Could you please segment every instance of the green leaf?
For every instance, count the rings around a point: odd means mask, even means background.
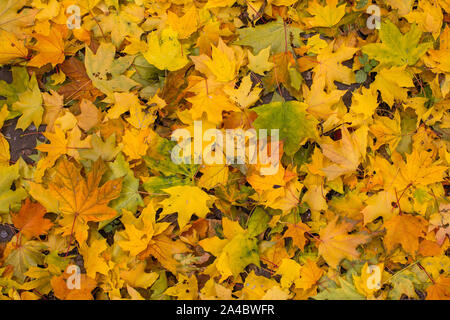
[[[317,136],[316,126],[317,124],[317,120],[308,114],[306,112],[307,104],[296,101],[291,101],[287,102],[274,102],[251,109],[256,112],[258,117],[253,123],[254,129],[279,129],[279,138],[284,142],[283,149],[287,156],[295,154],[308,138],[315,139]],[[267,132],[270,136],[270,131]]]
[[[356,73],[355,78],[357,83],[364,83],[366,81],[367,77],[367,73],[363,70],[358,70]]]
[[[271,220],[271,216],[266,213],[262,208],[258,207],[257,207],[254,211],[249,218],[248,223],[248,232],[250,236],[256,236],[260,234],[266,230],[268,226],[268,222]]]
[[[143,158],[145,161],[147,166],[153,170],[157,170],[165,176],[167,177],[179,174],[186,176],[191,178],[197,172],[198,164],[175,164],[171,159],[171,152],[176,143],[175,141],[171,141],[157,136],[153,142],[153,146],[154,152],[158,155],[156,159],[152,155],[144,156]]]
[[[390,279],[389,283],[393,288],[389,292],[389,298],[395,300],[400,300],[403,294],[411,298],[417,298],[417,294],[415,291],[414,283],[419,284],[420,282],[413,273],[407,270],[403,272],[395,275]]]
[[[136,213],[138,206],[145,206],[141,196],[138,191],[139,185],[139,179],[135,178],[133,171],[129,167],[129,163],[125,159],[122,153],[119,153],[114,162],[108,164],[108,165],[112,172],[112,174],[107,176],[108,180],[111,180],[119,178],[123,178],[122,183],[122,187],[121,192],[119,197],[111,201],[109,205],[115,209],[120,213],[122,208],[130,211]]]
[[[368,0],[359,0],[356,6],[356,9],[360,10],[361,9],[362,9],[367,6],[368,2]]]
[[[11,105],[19,99],[19,95],[27,90],[29,83],[29,77],[26,68],[18,67],[11,67],[12,77],[12,82],[8,84],[5,80],[0,80],[0,96],[6,97],[6,104]]]
[[[403,35],[397,27],[396,25],[389,21],[382,23],[380,31],[380,38],[383,43],[372,43],[362,47],[362,52],[367,54],[371,58],[375,59],[389,66],[395,66],[414,65],[425,52],[432,46],[431,42],[419,44],[422,32],[414,23],[408,32]]]
[[[21,187],[14,190],[8,190],[0,194],[0,213],[8,213],[11,211],[17,211],[20,209],[21,205],[21,201],[25,199],[27,196],[27,192]]]
[[[92,149],[84,150],[79,151],[80,156],[84,158],[89,160],[96,161],[100,156],[103,161],[109,161],[113,160],[116,155],[120,152],[121,148],[120,146],[116,146],[116,141],[115,134],[110,135],[103,143],[103,139],[96,134],[93,134],[91,140]]]
[[[322,292],[311,298],[318,300],[365,300],[365,297],[361,295],[351,283],[342,278],[338,279],[342,287],[337,287],[337,285],[332,286],[328,286]]]
[[[15,212],[20,206],[20,202],[27,197],[26,191],[21,187],[11,191],[11,187],[14,181],[19,178],[19,161],[15,165],[11,166],[6,166],[0,165],[0,213],[9,213],[12,208]]]
[[[257,240],[246,233],[240,233],[224,246],[221,254],[218,258],[217,267],[220,273],[225,273],[229,269],[234,277],[237,277],[248,265],[252,263],[259,266],[260,262],[260,258],[258,252]]]
[[[312,144],[308,144],[303,146],[294,154],[292,158],[286,157],[282,159],[283,165],[287,165],[293,163],[298,168],[300,168],[303,164],[308,163],[310,159],[314,149],[314,145]]]
[[[295,90],[300,90],[301,85],[303,82],[303,78],[301,74],[297,69],[298,68],[289,68],[289,72],[290,84]]]
[[[253,48],[254,54],[256,54],[261,50],[271,46],[271,54],[285,52],[286,46],[286,40],[288,44],[288,49],[291,36],[292,38],[292,43],[296,46],[300,46],[300,34],[302,31],[300,28],[294,27],[284,23],[280,16],[278,20],[254,27],[238,29],[239,39],[234,44],[249,46]]]
[[[154,66],[148,63],[146,59],[142,55],[138,55],[135,59],[133,63],[133,67],[134,67],[136,71],[131,78],[132,80],[136,81],[144,86],[148,86],[153,85],[159,82],[159,78],[164,75],[164,72],[159,70]]]
[[[147,179],[146,179],[142,186],[147,192],[152,193],[163,193],[162,189],[164,189],[175,186],[191,184],[190,180],[183,179],[176,176],[165,177],[161,176],[154,176]]]
[[[152,292],[151,299],[156,300],[170,300],[169,296],[165,295],[164,294],[164,293],[168,287],[167,278],[165,270],[164,270],[157,272],[159,273],[159,277],[158,278],[152,286],[151,288]]]
[[[368,59],[368,58],[367,54],[363,54],[360,58],[359,56],[359,60],[362,65],[365,65],[367,63]]]
[[[111,97],[114,91],[125,92],[140,84],[122,74],[133,64],[134,56],[126,56],[115,59],[115,46],[111,43],[102,43],[97,50],[96,55],[91,51],[89,47],[86,47],[86,54],[85,61],[86,71],[94,86],[107,95]]]
[[[35,74],[33,74],[29,83],[28,84],[27,90],[19,94],[18,101],[14,102],[12,106],[12,110],[20,112],[22,115],[19,119],[17,123],[16,127],[25,130],[33,122],[37,129],[41,123],[44,110],[42,106],[42,102],[43,102],[41,94],[36,78]]]
[[[396,149],[400,153],[412,153],[412,136],[416,129],[417,119],[415,112],[408,108],[407,111],[401,113],[401,133],[402,137]]]
[[[28,241],[17,248],[10,253],[6,259],[5,263],[14,267],[14,275],[22,281],[25,279],[25,274],[31,266],[36,266],[42,263],[44,259],[44,255],[39,251],[46,247],[43,243],[35,241]]]
[[[11,185],[13,181],[19,178],[19,165],[17,162],[15,165],[9,166],[0,165],[0,193],[2,193],[10,189]]]

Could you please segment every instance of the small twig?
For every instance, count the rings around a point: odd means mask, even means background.
[[[256,11],[256,9],[246,0],[245,1],[246,3],[256,14],[264,23],[266,22],[264,18],[260,15],[258,11]]]
[[[100,31],[104,40],[106,41],[106,38],[104,33],[98,21],[94,15],[91,10],[89,10],[89,14],[91,15],[93,19],[96,23],[99,28]]]
[[[419,261],[417,264],[419,268],[423,271],[424,271],[424,272],[431,281],[434,285],[435,283],[435,282],[431,276],[426,270],[420,263]]]
[[[289,53],[288,52],[288,47],[287,32],[286,22],[283,18],[284,33],[285,39],[285,54]]]
[[[32,132],[21,134],[20,137],[32,135],[36,135],[41,134],[43,135],[43,132],[39,132],[40,131],[36,132]]]

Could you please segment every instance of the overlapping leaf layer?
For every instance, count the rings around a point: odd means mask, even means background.
[[[450,2],[446,0],[389,0],[383,1],[289,0],[0,0],[0,128],[0,299],[450,299],[450,289],[448,167],[450,159]],[[244,163],[175,163],[170,155],[177,142],[170,140],[175,129],[185,129],[194,136],[197,120],[206,129],[228,130],[279,129],[279,168],[270,175],[261,174],[264,164],[244,157]],[[210,150],[218,160],[225,159],[216,146]],[[202,151],[207,152],[209,141],[204,141]]]

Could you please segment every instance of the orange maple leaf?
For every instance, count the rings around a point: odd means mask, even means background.
[[[80,274],[80,288],[69,289],[67,281],[70,274],[64,273],[57,277],[53,277],[50,282],[53,289],[55,295],[58,299],[65,300],[93,300],[93,297],[91,293],[94,288],[96,287],[97,283],[95,280],[89,277],[85,274]]]
[[[57,163],[55,169],[56,173],[49,185],[49,191],[59,203],[59,211],[63,214],[63,218],[60,222],[65,228],[64,234],[70,234],[74,231],[76,239],[82,243],[87,237],[87,227],[86,223],[89,221],[103,221],[114,217],[117,213],[115,209],[108,207],[108,203],[120,195],[122,183],[122,179],[117,179],[108,181],[99,187],[101,179],[106,170],[101,158],[94,163],[91,170],[87,175],[86,180],[81,176],[79,168],[65,157],[63,157]]]
[[[294,245],[296,245],[299,249],[303,251],[305,245],[307,240],[305,234],[305,233],[310,231],[310,227],[302,222],[298,222],[300,223],[294,224],[292,223],[288,224],[288,228],[285,233],[283,237],[285,238],[287,237],[291,237]]]
[[[426,289],[427,295],[426,300],[450,300],[450,278],[443,275],[441,275],[435,282],[434,284],[430,286]]]
[[[44,234],[52,227],[53,223],[49,220],[44,218],[46,210],[40,203],[35,203],[30,201],[30,199],[26,199],[20,210],[17,214],[13,214],[12,219],[14,226],[24,235],[28,238],[30,238]]]
[[[423,217],[403,214],[402,215],[398,215],[387,221],[384,225],[387,231],[386,235],[383,240],[386,248],[390,253],[399,243],[406,252],[411,254],[414,256],[419,247],[419,237],[426,232],[427,222]]]
[[[33,47],[34,50],[38,51],[38,54],[29,61],[28,66],[38,67],[42,67],[48,63],[50,63],[54,66],[61,63],[65,61],[65,53],[64,51],[65,47],[62,33],[58,28],[54,27],[50,30],[50,34],[47,36],[40,34],[33,35],[33,37],[37,39],[37,43]]]

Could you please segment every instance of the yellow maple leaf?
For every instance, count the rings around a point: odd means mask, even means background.
[[[84,267],[85,267],[87,276],[95,280],[97,272],[106,276],[111,268],[108,265],[107,261],[102,257],[102,253],[107,250],[108,246],[105,239],[92,239],[89,244],[85,242],[81,243],[79,251],[83,255]]]
[[[219,42],[217,47],[212,44],[212,58],[206,58],[205,64],[213,74],[216,77],[217,81],[223,82],[227,82],[233,80],[237,73],[237,67],[235,55],[233,49],[227,46],[220,37]]]
[[[167,22],[170,27],[178,33],[178,39],[186,39],[199,28],[198,22],[199,18],[198,15],[198,11],[194,4],[185,11],[184,15],[180,17],[175,13],[171,11],[168,11],[167,16]]]
[[[113,96],[114,96],[114,105],[109,109],[107,114],[108,118],[113,119],[117,119],[123,114],[129,111],[131,107],[136,106],[140,106],[140,102],[137,95],[132,92],[115,92]]]
[[[11,62],[19,58],[26,58],[28,55],[28,50],[25,46],[23,41],[19,40],[13,33],[9,33],[3,30],[0,30],[0,65],[6,64]]]
[[[315,75],[310,89],[304,83],[303,88],[305,102],[308,106],[307,111],[313,115],[318,118],[327,119],[338,112],[333,109],[334,105],[339,102],[340,99],[343,94],[343,92],[339,90],[331,90],[325,91],[325,75],[318,76]]]
[[[37,150],[47,153],[47,156],[39,160],[37,164],[36,170],[34,174],[34,178],[36,182],[40,182],[40,180],[45,173],[46,170],[52,166],[60,156],[68,153],[68,142],[66,138],[65,133],[59,127],[55,127],[55,133],[47,132],[42,133],[46,138],[50,140],[50,144],[41,144],[36,147]]]
[[[259,265],[259,258],[257,251],[256,239],[250,237],[246,230],[244,230],[237,222],[224,218],[222,220],[223,232],[226,239],[221,239],[216,236],[199,241],[199,245],[203,247],[207,251],[213,254],[217,258],[211,268],[214,267],[218,271],[221,276],[221,282],[225,281],[228,277],[232,276],[237,277],[238,275],[248,264],[253,263]]]
[[[375,111],[378,106],[377,98],[377,94],[373,90],[362,87],[361,92],[358,92],[353,95],[352,102],[353,102],[351,110],[352,113],[360,114],[364,114],[364,119],[372,117]]]
[[[226,185],[229,175],[229,169],[227,165],[223,164],[216,165],[208,165],[200,170],[204,174],[200,178],[198,182],[198,186],[203,188],[210,189],[215,187],[218,185]]]
[[[450,73],[450,60],[447,58],[450,54],[450,27],[447,25],[444,30],[440,35],[440,46],[439,50],[435,50],[431,49],[427,51],[427,56],[424,57],[424,61],[428,66],[433,68],[433,72],[440,73]]]
[[[177,186],[165,189],[162,190],[170,195],[170,197],[160,202],[164,209],[160,217],[162,217],[175,212],[178,212],[178,223],[181,231],[184,227],[189,222],[192,215],[194,214],[200,218],[204,218],[209,211],[209,208],[212,204],[214,197],[207,194],[198,187],[184,185],[186,186]]]
[[[143,53],[144,58],[151,64],[161,70],[166,70],[173,71],[183,68],[188,62],[186,50],[178,40],[177,32],[169,28],[163,29],[159,37],[156,31],[149,34],[147,42],[148,42],[148,50]]]
[[[361,234],[349,234],[347,233],[353,229],[354,224],[349,222],[342,222],[338,224],[339,217],[336,217],[323,229],[319,232],[320,240],[318,247],[319,253],[332,268],[337,268],[341,260],[345,258],[352,260],[358,258],[360,253],[355,249],[360,245],[368,241],[371,237]]]
[[[334,81],[338,81],[347,84],[353,83],[355,79],[353,71],[340,63],[344,61],[352,58],[354,54],[358,51],[358,48],[348,47],[344,44],[337,49],[335,49],[335,43],[331,42],[326,48],[322,49],[317,58],[318,63],[313,70],[315,73],[315,77],[320,77],[325,76],[327,88],[334,89],[335,87]]]
[[[338,0],[327,0],[325,6],[323,6],[317,1],[310,3],[306,10],[314,17],[310,18],[306,18],[305,20],[308,24],[310,28],[315,27],[331,27],[337,24],[342,18],[345,14],[345,9],[346,5],[345,3],[337,7]]]
[[[261,50],[257,55],[253,55],[249,50],[248,53],[248,59],[249,61],[248,68],[252,71],[258,74],[263,75],[264,75],[264,72],[269,71],[273,68],[275,64],[269,61],[270,51],[270,45],[266,48]]]
[[[395,99],[396,100],[403,101],[407,99],[407,87],[412,87],[414,86],[411,75],[405,70],[405,66],[401,67],[393,67],[389,69],[383,69],[379,71],[371,87],[374,90],[379,90],[384,101],[389,105],[393,105]]]
[[[366,200],[367,206],[361,211],[364,216],[364,224],[371,222],[377,218],[381,216],[385,222],[386,221],[389,220],[395,213],[394,209],[391,204],[396,200],[395,196],[392,192],[386,191],[380,191],[375,195]]]
[[[281,278],[280,283],[282,288],[289,288],[294,282],[296,279],[300,278],[301,268],[300,264],[299,264],[295,261],[291,259],[283,259],[276,273],[276,274],[281,275]]]
[[[424,32],[428,32],[432,33],[435,40],[437,39],[440,34],[441,29],[443,21],[443,15],[441,7],[436,2],[432,3],[431,1],[425,0],[419,0],[418,3],[418,10],[408,13],[405,17],[409,22],[418,24]]]
[[[449,167],[445,165],[439,160],[434,162],[427,150],[418,150],[417,148],[413,148],[412,154],[406,154],[406,162],[397,163],[400,169],[400,183],[405,188],[408,186],[412,186],[416,187],[420,186],[424,186],[444,180],[444,174]],[[420,171],[416,169],[420,167]]]
[[[228,86],[223,89],[225,93],[229,96],[231,100],[235,102],[242,108],[247,108],[255,103],[259,98],[262,88],[258,85],[252,88],[252,82],[249,74],[243,78],[238,88],[236,89],[232,88]]]
[[[121,271],[120,275],[129,285],[133,287],[137,287],[147,289],[158,279],[159,275],[157,272],[151,272],[149,273],[145,272],[146,264],[145,262],[140,262],[128,270]]]
[[[228,97],[222,94],[208,93],[204,92],[192,97],[185,99],[192,104],[192,108],[190,110],[193,119],[201,119],[203,114],[205,112],[209,121],[217,124],[222,121],[222,111],[234,111],[239,112],[240,110],[237,106],[232,103]]]
[[[197,279],[195,275],[187,277],[182,274],[179,274],[178,281],[176,285],[167,289],[164,293],[168,295],[177,297],[178,300],[195,300],[198,295],[198,288]]]
[[[342,133],[342,139],[338,142],[321,144],[323,154],[334,163],[321,169],[326,175],[329,180],[332,180],[342,175],[356,171],[360,161],[360,153],[356,143],[358,138],[354,134],[352,137],[345,126],[341,131]]]
[[[391,150],[395,150],[402,138],[400,113],[396,112],[394,115],[393,119],[387,118],[389,117],[374,116],[374,123],[370,126],[369,131],[377,138],[376,142],[374,146],[376,149],[385,144],[388,144]]]
[[[150,140],[149,142],[150,129],[148,128],[140,130],[133,128],[129,128],[131,129],[125,131],[123,138],[123,149],[122,151],[126,154],[129,159],[139,159],[146,154],[146,152],[149,146]]]

